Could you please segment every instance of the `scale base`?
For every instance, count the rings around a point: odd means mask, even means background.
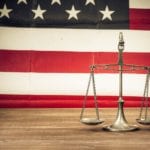
[[[135,125],[131,125],[121,126],[109,125],[111,126],[105,126],[102,128],[106,131],[118,132],[122,132],[135,131],[139,129],[139,127]]]

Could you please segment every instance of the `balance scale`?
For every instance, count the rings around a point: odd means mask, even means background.
[[[113,124],[111,125],[104,126],[103,129],[107,131],[134,131],[139,129],[140,128],[136,125],[129,125],[126,119],[124,112],[124,108],[123,91],[123,72],[126,71],[142,70],[146,71],[147,75],[146,74],[146,79],[145,83],[144,92],[141,102],[140,113],[138,119],[136,120],[139,124],[146,125],[150,125],[150,116],[148,113],[148,111],[150,107],[150,99],[148,98],[149,92],[150,69],[150,67],[146,66],[141,66],[129,64],[124,64],[123,61],[123,57],[124,43],[123,34],[121,31],[119,35],[118,52],[118,63],[116,64],[99,64],[91,65],[90,68],[90,74],[87,88],[85,97],[83,101],[83,106],[81,112],[80,118],[80,122],[87,125],[97,125],[102,123],[105,121],[100,118],[98,104],[96,93],[96,89],[95,82],[94,73],[95,69],[111,70],[118,71],[119,75],[119,94],[118,105],[118,109],[117,113],[116,118]],[[96,117],[94,118],[86,118],[85,119],[84,114],[86,107],[87,98],[89,90],[89,88],[92,81],[93,88],[94,100],[95,109],[96,113]]]

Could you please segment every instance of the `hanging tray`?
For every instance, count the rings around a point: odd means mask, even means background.
[[[96,118],[83,118],[79,121],[82,123],[88,125],[96,125],[100,124],[104,122],[104,120],[100,120]]]
[[[136,120],[139,124],[146,125],[150,125],[150,119],[136,119]]]

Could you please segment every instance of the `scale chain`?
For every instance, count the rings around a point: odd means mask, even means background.
[[[90,74],[87,88],[85,97],[84,98],[83,105],[80,117],[81,120],[83,117],[83,115],[86,105],[87,98],[88,94],[91,81],[92,77],[92,72],[91,70]]]
[[[148,111],[148,99],[149,87],[149,76],[150,74],[148,72],[148,76],[147,79],[148,77],[147,81],[147,85],[146,98],[146,106],[145,119],[147,119]]]
[[[96,86],[94,76],[94,70],[92,68],[92,76],[93,86],[94,100],[96,112],[97,118],[99,121],[99,114],[98,105],[96,93]]]
[[[145,97],[147,89],[147,83],[148,79],[148,75],[147,73],[146,78],[144,89],[144,92],[141,104],[141,106],[139,118],[143,117],[142,116],[143,109],[145,102]]]

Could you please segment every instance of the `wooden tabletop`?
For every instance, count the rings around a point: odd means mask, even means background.
[[[140,130],[132,132],[108,132],[103,130],[102,127],[105,125],[112,124],[115,120],[117,109],[115,108],[106,108],[100,109],[100,117],[106,121],[103,124],[92,126],[85,125],[80,123],[79,118],[81,109],[75,109],[69,108],[70,109],[54,108],[42,109],[0,109],[0,150],[150,150],[150,126],[139,125]],[[125,111],[126,118],[130,124],[137,124],[136,119],[139,114],[139,108],[126,108]],[[95,115],[93,109],[87,109],[86,112],[87,117]]]

